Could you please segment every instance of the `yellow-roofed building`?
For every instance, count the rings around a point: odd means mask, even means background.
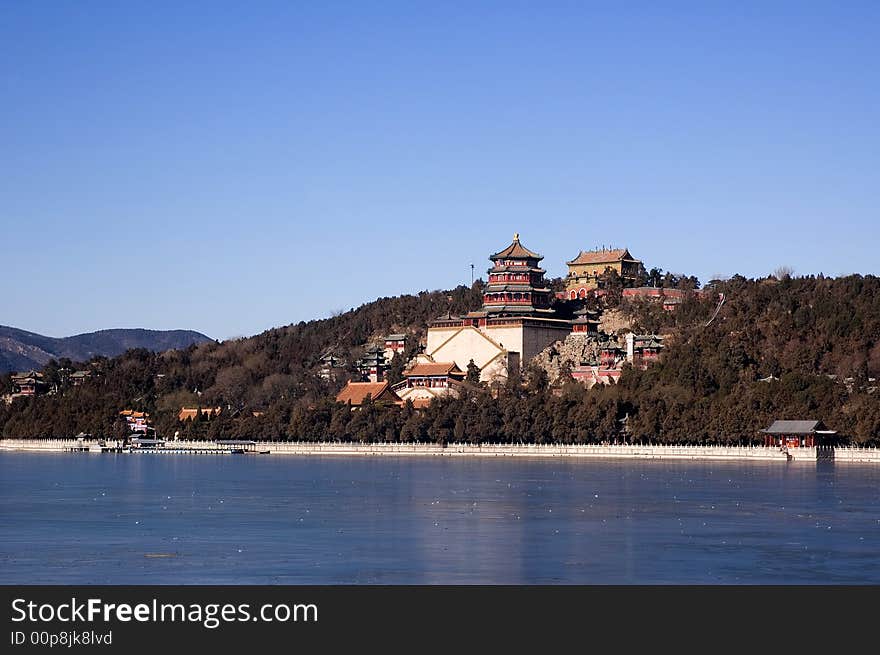
[[[614,249],[603,249],[588,251],[581,251],[577,257],[567,263],[569,271],[566,281],[566,294],[569,299],[585,298],[588,292],[599,287],[599,280],[601,276],[610,271],[616,272],[622,279],[625,286],[631,286],[635,284],[642,265],[641,261],[634,258],[626,248]]]

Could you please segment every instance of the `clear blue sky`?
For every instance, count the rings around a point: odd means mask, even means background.
[[[0,250],[5,280],[0,298],[0,323],[57,336],[111,327],[192,328],[223,339],[322,316],[383,296],[470,283],[470,262],[484,274],[489,253],[506,246],[518,230],[525,245],[544,254],[549,275],[562,275],[565,260],[595,245],[625,245],[649,266],[697,275],[703,281],[716,274],[765,275],[785,263],[800,273],[878,273],[880,179],[880,2],[442,2],[0,2]]]

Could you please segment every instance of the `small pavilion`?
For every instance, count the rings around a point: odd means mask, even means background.
[[[765,446],[805,447],[812,447],[826,445],[830,445],[837,432],[829,429],[819,420],[776,420],[767,428],[760,431],[764,436]]]

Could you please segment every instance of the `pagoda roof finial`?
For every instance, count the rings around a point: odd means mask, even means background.
[[[513,237],[513,241],[508,247],[501,251],[490,256],[490,259],[494,261],[501,258],[522,259],[533,259],[538,261],[544,258],[542,256],[527,249],[520,243],[519,233],[515,232]]]

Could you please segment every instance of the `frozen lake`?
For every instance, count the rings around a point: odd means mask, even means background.
[[[336,457],[0,453],[0,583],[49,584],[481,584],[703,584],[836,584],[880,583],[880,466],[791,463],[396,457]]]

